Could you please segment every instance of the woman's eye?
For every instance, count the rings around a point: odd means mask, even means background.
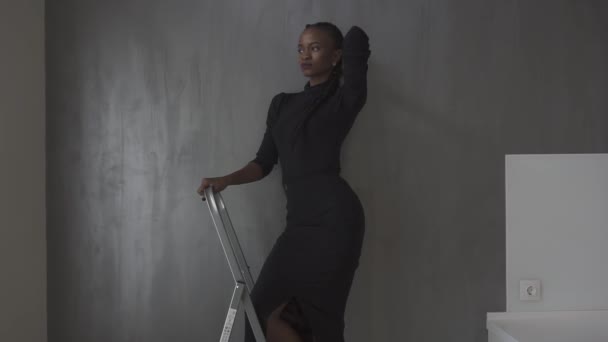
[[[311,50],[317,52],[318,50],[319,52],[321,48],[319,46],[315,46],[310,48]],[[297,49],[297,52],[300,54],[304,53],[304,48],[301,48],[301,47]]]

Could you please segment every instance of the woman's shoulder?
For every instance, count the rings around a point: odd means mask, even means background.
[[[293,98],[295,98],[298,96],[302,96],[303,92],[304,91],[281,91],[283,92],[276,93],[272,98],[270,107],[276,111],[278,111],[281,106],[281,104],[286,102]]]
[[[275,107],[278,109],[279,106],[280,108],[280,104],[292,95],[292,93],[283,92],[279,92],[272,97],[271,103],[271,107]]]
[[[301,92],[281,92],[274,95],[271,102],[271,105],[276,106],[277,110],[280,108],[281,104],[282,104],[297,96],[301,94]]]
[[[267,121],[268,119],[268,123],[272,124],[278,120],[280,112],[281,106],[285,101],[291,94],[289,93],[283,92],[279,92],[281,93],[278,93],[273,96],[269,107]]]

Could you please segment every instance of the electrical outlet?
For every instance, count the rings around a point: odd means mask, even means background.
[[[520,280],[520,301],[539,301],[541,298],[541,284],[540,280]]]

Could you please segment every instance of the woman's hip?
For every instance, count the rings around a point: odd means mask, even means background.
[[[357,195],[346,181],[342,178],[338,176],[332,177],[313,177],[305,179],[295,183],[287,184],[285,191],[287,199],[288,223],[306,225],[334,225],[340,221],[345,225],[353,225],[361,224],[364,219],[364,212],[363,207]]]

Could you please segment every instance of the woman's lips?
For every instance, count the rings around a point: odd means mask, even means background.
[[[301,69],[310,69],[312,66],[312,64],[304,63],[301,64]]]

